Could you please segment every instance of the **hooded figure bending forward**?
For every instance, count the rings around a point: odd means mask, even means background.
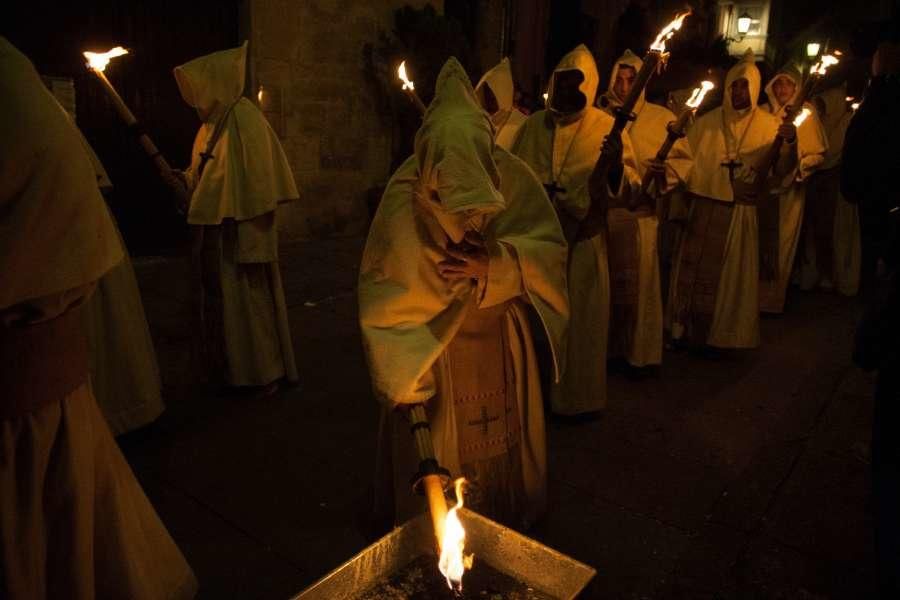
[[[202,230],[202,264],[209,338],[213,341],[213,357],[224,366],[226,384],[234,386],[268,386],[267,391],[274,391],[279,379],[296,381],[297,375],[278,263],[278,245],[275,213],[277,204],[298,199],[299,195],[280,142],[257,107],[243,95],[247,45],[197,58],[175,69],[174,74],[184,100],[196,109],[203,123],[195,139],[191,167],[184,175],[192,192],[187,221]]]
[[[564,355],[561,346],[568,314],[565,278],[566,246],[558,220],[538,180],[523,162],[494,144],[489,116],[478,105],[467,74],[453,57],[444,66],[437,81],[435,97],[415,138],[415,154],[394,173],[374,218],[361,265],[359,296],[362,334],[375,392],[386,408],[382,422],[376,511],[382,516],[392,509],[397,523],[425,509],[424,500],[413,495],[409,482],[419,463],[401,405],[425,402],[437,458],[454,476],[463,475],[470,481],[466,500],[474,510],[515,527],[527,527],[543,510],[546,498],[546,446],[540,383],[525,306],[530,303],[539,315],[557,358]]]

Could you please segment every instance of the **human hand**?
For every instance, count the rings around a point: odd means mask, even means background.
[[[646,170],[647,175],[655,185],[655,193],[660,194],[666,190],[667,172],[667,168],[665,162],[655,158],[644,161],[644,165]],[[650,187],[648,187],[648,193],[650,193]]]
[[[612,166],[621,164],[623,152],[623,143],[620,135],[608,135],[604,137],[601,148],[601,156],[603,156],[608,165]]]
[[[161,171],[161,176],[165,183],[175,189],[182,188],[187,189],[187,181],[185,173],[183,171],[176,169],[170,169],[168,170]]]
[[[796,126],[792,123],[782,123],[778,129],[778,135],[784,139],[788,143],[792,143],[796,140],[797,130]]]
[[[451,281],[466,279],[486,279],[489,265],[489,256],[483,239],[479,234],[470,231],[466,233],[463,241],[459,244],[448,243],[446,251],[450,258],[438,263],[438,272],[445,279]]]

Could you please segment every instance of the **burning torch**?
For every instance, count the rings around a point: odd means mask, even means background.
[[[682,26],[685,18],[691,14],[689,10],[680,14],[661,30],[643,59],[642,65],[636,76],[628,95],[620,106],[614,109],[614,123],[608,136],[620,137],[628,123],[636,119],[633,109],[654,72],[660,69],[668,59],[669,55],[666,51],[666,44]],[[605,190],[609,172],[612,166],[610,157],[601,152],[589,181],[589,189],[593,191],[591,195],[591,204],[587,215],[580,228],[578,239],[586,239],[592,237],[601,230],[606,219],[607,202],[598,199],[606,197]]]
[[[803,112],[806,101],[813,93],[817,85],[826,73],[828,68],[838,63],[840,52],[836,50],[834,53],[822,56],[820,61],[812,66],[809,73],[799,93],[793,103],[785,109],[785,114],[783,118],[783,124],[793,122],[796,128],[807,118],[809,111]],[[762,156],[756,168],[753,182],[755,186],[754,195],[758,204],[760,199],[764,197],[767,178],[777,161],[785,139],[777,134],[766,153]]]
[[[762,238],[771,236],[763,232],[774,230],[775,226],[771,224],[777,221],[777,210],[773,210],[765,200],[771,201],[771,198],[767,198],[768,178],[779,158],[785,139],[777,133],[775,138],[767,150],[760,158],[754,169],[751,192],[753,200],[759,211],[760,231],[760,278],[769,281],[776,279],[779,275],[779,268],[776,251],[773,249],[774,243],[765,243]],[[799,93],[792,104],[785,109],[783,124],[791,123],[798,128],[811,112],[804,105],[829,67],[838,63],[840,52],[836,52],[822,56],[819,62],[813,65]]]
[[[670,122],[667,126],[667,136],[656,155],[655,160],[661,163],[665,162],[676,141],[684,137],[687,123],[702,103],[707,93],[716,86],[710,81],[702,81],[699,88],[695,88],[686,103],[685,108],[674,122]],[[648,170],[643,177],[639,198],[645,197],[653,180],[653,173]]]
[[[118,46],[104,53],[82,52],[88,60],[87,66],[97,77],[103,86],[111,100],[116,111],[130,129],[137,135],[138,141],[148,155],[153,161],[164,180],[172,187],[182,204],[186,206],[189,202],[190,196],[189,191],[172,176],[172,170],[168,163],[149,136],[142,129],[137,119],[124,102],[104,73],[106,67],[111,59],[129,53],[125,48]]]
[[[446,578],[451,589],[462,590],[462,577],[465,570],[471,568],[473,556],[464,556],[465,532],[456,512],[463,506],[462,485],[464,480],[460,478],[455,483],[456,488],[457,504],[448,511],[444,490],[450,483],[450,473],[438,463],[435,454],[430,427],[423,404],[415,404],[409,407],[410,428],[415,440],[416,449],[420,460],[419,471],[413,476],[413,489],[426,496],[433,528],[439,551],[439,569]]]
[[[408,78],[404,59],[399,66],[397,72],[398,77],[402,83],[402,90],[406,93],[410,100],[417,109],[421,115],[425,115],[426,107],[419,97],[415,89],[414,82]]]

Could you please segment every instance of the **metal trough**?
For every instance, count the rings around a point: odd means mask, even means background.
[[[457,512],[466,531],[466,552],[475,554],[475,570],[483,562],[533,588],[560,600],[576,599],[596,573],[594,569],[497,523],[464,508]],[[402,569],[418,557],[425,555],[434,556],[433,540],[434,536],[428,515],[422,515],[407,522],[368,547],[298,595],[292,600],[351,600]]]

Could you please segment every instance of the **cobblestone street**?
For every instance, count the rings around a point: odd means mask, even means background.
[[[793,293],[785,316],[763,319],[763,346],[756,351],[708,359],[685,352],[667,353],[659,375],[637,379],[611,373],[609,411],[598,420],[576,424],[552,421],[548,425],[551,510],[529,535],[596,568],[598,575],[586,598],[779,598],[788,599],[865,598],[874,594],[868,460],[872,402],[870,377],[850,365],[852,332],[862,303],[833,295]],[[352,238],[287,245],[280,258],[302,384],[265,400],[217,396],[195,381],[190,365],[190,322],[186,262],[172,259],[138,259],[136,267],[161,366],[169,410],[158,423],[121,440],[128,459],[201,582],[201,598],[287,599],[368,545],[363,529],[373,471],[378,408],[371,394],[356,321],[355,279],[363,240]]]

